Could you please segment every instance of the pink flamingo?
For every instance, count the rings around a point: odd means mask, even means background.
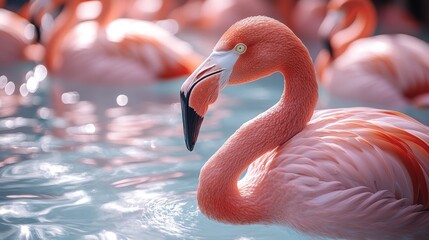
[[[287,26],[271,18],[260,16],[241,20],[224,33],[211,54],[190,76],[181,87],[182,116],[187,147],[192,150],[196,142],[201,124],[210,104],[216,101],[221,89],[228,85],[240,84],[253,81],[279,71],[285,76],[285,89],[278,103],[238,129],[206,163],[201,170],[197,194],[199,208],[208,217],[224,222],[238,224],[262,223],[267,224],[285,224],[309,233],[333,237],[361,239],[396,239],[400,236],[405,239],[425,239],[429,234],[429,128],[410,117],[394,111],[365,108],[349,108],[314,111],[318,97],[318,86],[311,58],[306,48]],[[247,174],[239,181],[240,176],[247,168]]]
[[[316,67],[321,84],[334,95],[373,105],[400,108],[411,104],[422,107],[429,106],[429,45],[418,39],[404,34],[390,35],[381,35],[370,37],[375,27],[376,21],[376,14],[373,6],[369,0],[331,0],[328,6],[329,12],[320,28],[320,35],[327,39],[328,49],[320,52],[316,61]]]
[[[76,25],[77,19],[76,13],[81,0],[67,1],[65,8],[54,24],[47,41],[45,64],[50,72],[63,78],[78,80],[88,83],[132,84],[153,82],[158,79],[169,79],[190,73],[200,62],[200,56],[191,49],[190,45],[154,24],[149,22],[130,19],[116,19],[124,9],[119,1],[109,0],[102,0],[102,9],[97,21],[85,21]]]
[[[0,8],[0,57],[0,65],[7,65],[14,64],[21,61],[30,60],[36,61],[41,60],[43,53],[43,48],[35,42],[36,36],[35,27],[28,20],[13,12],[2,8]],[[0,6],[4,4],[4,1],[0,2]]]

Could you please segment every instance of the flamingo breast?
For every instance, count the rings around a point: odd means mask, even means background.
[[[164,77],[176,77],[185,74],[185,70],[183,64],[187,61],[186,57],[196,57],[190,45],[176,38],[167,31],[152,23],[128,19],[119,19],[114,21],[104,29],[100,29],[96,22],[85,22],[80,24],[69,33],[63,44],[63,63],[60,71],[60,75],[76,80],[95,83],[99,82],[114,84],[128,84],[149,83]],[[86,69],[84,73],[75,70],[77,69]]]

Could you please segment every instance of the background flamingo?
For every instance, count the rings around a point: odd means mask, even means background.
[[[205,41],[208,46],[207,49],[211,50],[210,48],[217,40],[232,24],[241,19],[249,16],[262,15],[269,16],[288,24],[289,27],[310,46],[312,50],[316,53],[320,47],[317,44],[317,30],[325,14],[325,10],[326,0],[274,0],[270,1],[260,0],[253,1],[251,5],[247,0],[191,0],[171,11],[169,17],[176,20],[181,28],[186,31],[195,30],[197,34],[203,32],[205,38],[208,34],[211,38]]]
[[[46,59],[46,65],[50,72],[63,78],[78,80],[88,83],[95,83],[99,82],[115,84],[132,83],[142,83],[149,82],[162,78],[171,78],[187,74],[199,64],[200,58],[186,42],[182,41],[153,23],[130,19],[115,19],[121,14],[123,9],[118,1],[102,0],[102,10],[97,21],[86,21],[76,25],[76,12],[81,0],[67,1],[65,8],[56,20],[52,30],[49,34],[47,42]]]
[[[429,106],[429,45],[418,39],[404,34],[369,36],[373,33],[376,23],[376,12],[370,1],[364,0],[331,0],[328,6],[329,12],[321,26],[320,31],[321,35],[329,45],[328,49],[322,50],[316,60],[317,71],[322,85],[328,89],[333,95],[373,105],[399,108],[412,104],[416,106]]]
[[[309,233],[333,237],[361,239],[423,239],[429,235],[429,128],[409,117],[398,112],[368,108],[350,108],[325,110],[313,112],[317,101],[318,88],[314,69],[308,52],[300,40],[283,24],[269,17],[248,17],[228,29],[216,45],[213,52],[183,84],[181,90],[182,112],[186,143],[189,150],[192,150],[197,139],[200,126],[210,104],[216,100],[221,89],[225,86],[250,82],[279,71],[285,76],[285,89],[280,101],[271,108],[245,124],[235,132],[201,169],[197,195],[200,210],[209,217],[224,222],[239,224],[259,223],[286,224]],[[246,175],[239,181],[240,176],[247,169]]]
[[[27,60],[35,60],[33,61],[41,60],[43,52],[41,47],[36,42],[36,33],[35,26],[31,24],[28,20],[13,12],[0,7],[0,43],[1,41],[0,50],[0,65],[3,66],[8,65]],[[0,2],[0,6],[5,3]]]

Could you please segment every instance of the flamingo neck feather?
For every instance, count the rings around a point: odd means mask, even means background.
[[[78,6],[80,1],[75,1],[71,0],[71,1],[67,3],[63,11],[57,18],[49,33],[46,50],[45,54],[45,64],[48,70],[52,72],[57,71],[62,62],[61,53],[62,43],[69,32],[75,26],[77,22],[77,12]]]
[[[208,161],[201,170],[197,196],[199,206],[201,211],[209,217],[220,221],[234,223],[259,223],[268,222],[268,203],[264,203],[262,196],[253,193],[254,184],[238,183],[240,176],[250,164],[266,152],[270,151],[283,144],[304,128],[312,116],[317,100],[317,84],[314,69],[310,55],[300,40],[289,31],[284,51],[275,51],[279,54],[272,56],[273,62],[260,64],[273,64],[272,72],[281,72],[285,80],[285,88],[280,100],[271,108],[241,126]]]
[[[123,1],[109,0],[100,0],[101,4],[102,4],[102,8],[100,13],[96,20],[100,27],[102,28],[107,27],[109,23],[118,18],[124,11],[127,4],[124,4]]]

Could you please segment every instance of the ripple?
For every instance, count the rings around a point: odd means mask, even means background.
[[[86,240],[114,240],[125,239],[125,237],[121,237],[121,235],[111,231],[103,230],[100,233],[92,235],[84,236],[83,239]]]
[[[198,212],[195,204],[188,200],[196,196],[189,194],[181,194],[165,192],[161,193],[144,190],[137,190],[129,192],[123,193],[118,201],[111,202],[103,205],[101,209],[117,217],[120,216],[129,224],[138,225],[138,231],[142,233],[148,233],[156,239],[163,239],[167,236],[178,238],[188,238],[191,234],[195,227]],[[133,215],[131,222],[127,221],[129,215]],[[135,216],[138,213],[140,217]]]
[[[44,196],[46,197],[39,196],[36,198],[31,198],[31,199],[27,196],[23,198],[16,198],[16,196],[9,201],[0,202],[0,218],[2,222],[11,223],[23,222],[27,221],[34,222],[49,222],[46,217],[49,214],[56,209],[71,207],[87,204],[91,202],[91,197],[84,191],[81,190],[73,192],[67,193],[61,196],[53,197],[55,196]]]
[[[167,196],[157,198],[153,197],[146,202],[144,213],[142,216],[142,223],[145,228],[152,229],[156,229],[165,234],[172,235],[176,237],[184,237],[194,230],[196,223],[196,218],[198,215],[197,207],[189,202],[181,199],[177,199],[177,197]]]
[[[93,178],[87,172],[77,173],[72,172],[72,166],[47,159],[39,160],[41,159],[33,159],[19,162],[15,164],[4,165],[0,174],[0,183],[7,183],[7,185],[0,186],[0,189],[13,189],[21,186],[25,187],[29,184],[37,184],[37,186],[45,186],[66,185],[70,184],[74,185],[92,181]]]
[[[19,224],[17,225],[11,225],[9,230],[2,233],[2,239],[18,239],[22,240],[33,239],[51,239],[65,235],[67,231],[65,228],[58,226],[47,224],[33,225]]]
[[[163,182],[184,176],[184,173],[180,172],[175,172],[171,173],[159,174],[156,175],[139,177],[133,178],[129,178],[117,181],[111,184],[115,187],[124,187],[133,186],[138,187],[144,184],[156,182]]]

